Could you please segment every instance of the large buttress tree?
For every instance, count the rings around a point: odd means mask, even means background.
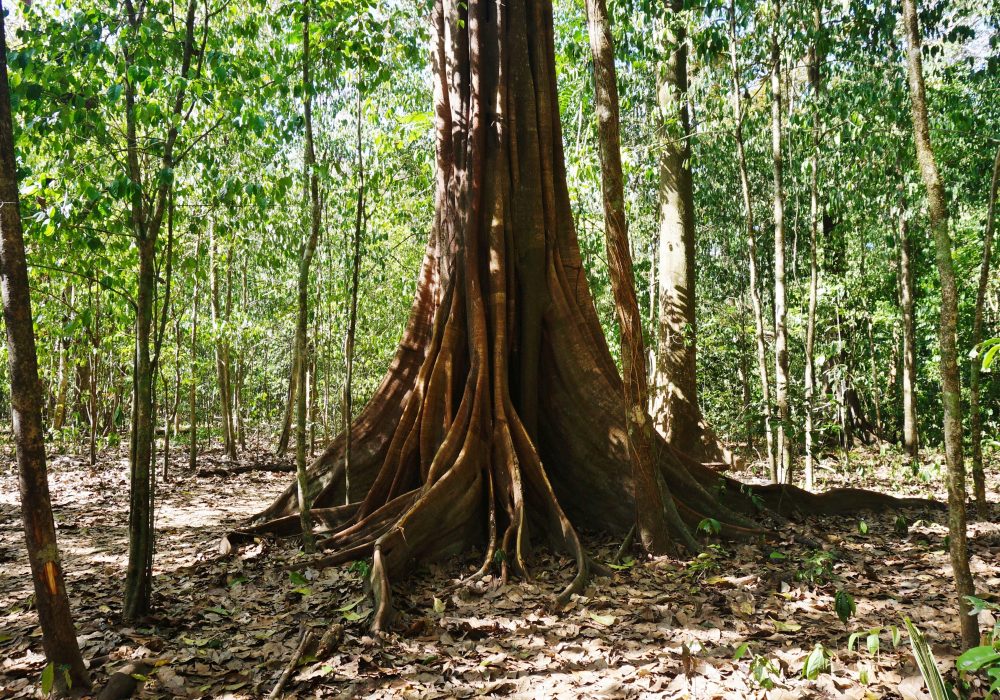
[[[331,565],[372,556],[372,590],[376,600],[375,629],[386,627],[391,616],[389,579],[405,573],[413,561],[450,555],[475,545],[486,545],[481,573],[497,565],[502,577],[525,574],[529,542],[546,543],[573,556],[578,572],[562,597],[582,588],[591,565],[572,524],[622,534],[635,522],[632,473],[628,451],[623,386],[600,327],[581,262],[566,183],[555,76],[551,3],[546,0],[436,0],[432,17],[437,179],[435,219],[410,318],[395,358],[378,391],[351,426],[350,490],[353,501],[345,504],[344,434],[335,439],[310,467],[307,494],[322,556],[309,565]],[[653,467],[665,480],[681,518],[689,525],[714,516],[729,534],[760,532],[741,512],[753,509],[747,489],[672,449],[661,437],[653,435]],[[263,522],[229,537],[235,543],[261,533],[295,535],[299,529],[295,483],[257,518]],[[878,505],[853,493],[815,496],[781,484],[758,491],[765,501],[806,502],[815,510],[835,510],[846,503]]]

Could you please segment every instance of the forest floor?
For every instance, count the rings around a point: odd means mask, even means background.
[[[551,599],[574,575],[570,560],[539,550],[534,557],[534,580],[501,586],[487,579],[477,590],[447,590],[480,563],[475,554],[429,567],[396,586],[397,628],[383,638],[372,638],[366,623],[371,611],[358,567],[338,567],[291,576],[286,567],[299,556],[292,542],[261,541],[224,557],[219,554],[219,537],[268,504],[291,479],[288,473],[205,474],[228,466],[217,453],[202,456],[198,474],[174,462],[172,482],[159,486],[154,614],[131,627],[118,620],[127,551],[127,458],[107,453],[94,469],[69,456],[50,459],[50,480],[61,551],[85,659],[105,660],[93,673],[97,688],[128,659],[154,657],[161,660],[138,692],[141,697],[264,697],[296,650],[303,628],[314,628],[318,636],[334,622],[344,625],[345,637],[331,657],[305,660],[284,688],[286,697],[395,697],[418,698],[492,696],[531,698],[926,697],[901,625],[908,614],[927,635],[942,670],[953,669],[959,633],[946,547],[943,511],[907,511],[905,534],[895,513],[801,519],[800,531],[823,544],[818,551],[779,536],[757,544],[720,543],[696,559],[625,562],[613,577],[597,578],[563,610],[552,610]],[[0,697],[35,697],[44,664],[23,543],[14,466],[8,459],[0,469]],[[820,471],[823,486],[862,486],[900,495],[943,497],[943,469],[930,456],[915,475],[895,452],[853,452],[846,478],[843,465],[831,456]],[[971,566],[984,597],[1000,594],[1000,479],[995,465],[987,479],[994,489],[987,519],[970,518]],[[856,616],[842,624],[833,607],[837,590],[847,591],[856,601]],[[610,562],[620,543],[592,536],[586,542],[597,560]],[[803,676],[809,654],[825,656],[830,663],[811,680]],[[257,452],[243,463],[273,459]]]

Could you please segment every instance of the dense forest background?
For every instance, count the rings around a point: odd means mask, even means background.
[[[170,203],[156,255],[157,412],[175,427],[191,425],[189,391],[195,386],[195,419],[202,440],[221,439],[218,352],[225,356],[238,442],[277,440],[287,411],[303,211],[298,183],[302,165],[301,85],[293,78],[302,35],[290,6],[254,7],[225,2],[208,15],[196,74],[184,79],[192,99],[180,115],[169,116],[179,80],[178,27],[157,20],[144,25],[128,76],[138,87],[136,122],[145,195],[169,181]],[[912,143],[901,40],[895,7],[837,2],[824,10],[823,91],[815,98],[808,82],[811,5],[790,3],[781,35],[785,107],[785,172],[792,443],[802,455],[804,350],[809,289],[811,115],[819,110],[823,224],[816,251],[819,268],[816,347],[820,444],[843,442],[853,415],[891,443],[900,440],[903,420],[899,243],[904,229],[912,242],[917,401],[921,442],[939,444],[942,424],[937,371],[937,276]],[[9,58],[24,208],[48,424],[58,445],[84,445],[93,426],[97,448],[120,443],[129,428],[138,257],[129,204],[134,191],[126,158],[120,16],[101,3],[36,3],[14,6]],[[384,374],[405,321],[433,208],[433,155],[426,28],[420,5],[337,4],[317,25],[314,111],[323,217],[309,304],[309,420],[312,449],[327,442],[342,424],[345,347],[359,178],[364,170],[353,406],[362,407]],[[746,153],[756,225],[757,265],[765,318],[773,318],[773,246],[766,17],[763,9],[737,4],[732,24],[725,5],[683,11],[691,49],[688,68],[696,237],[699,402],[718,434],[753,456],[761,453],[765,408],[756,367],[743,206],[734,137],[730,45],[735,31]],[[933,134],[952,207],[954,254],[960,297],[959,347],[969,357],[989,186],[1000,123],[995,21],[979,4],[948,2],[923,7]],[[618,54],[626,196],[639,298],[649,338],[655,338],[658,156],[662,123],[656,108],[658,50],[655,6],[612,6]],[[560,98],[572,202],[587,274],[613,353],[619,348],[604,247],[593,93],[582,3],[559,3],[555,9]],[[982,403],[988,439],[996,434],[998,385],[984,382]],[[171,127],[176,128],[177,165],[165,172],[156,157]],[[997,324],[1000,291],[994,275],[984,309],[987,335]]]

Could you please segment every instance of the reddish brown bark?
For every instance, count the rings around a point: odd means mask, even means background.
[[[371,557],[376,629],[390,622],[390,579],[406,572],[414,560],[439,558],[486,543],[481,575],[496,565],[502,578],[526,574],[529,542],[545,542],[573,556],[578,573],[560,599],[582,588],[591,566],[572,523],[621,535],[635,523],[634,491],[625,420],[624,388],[606,344],[582,268],[566,184],[555,81],[552,10],[548,0],[437,0],[433,11],[437,177],[436,216],[409,321],[393,363],[379,389],[351,426],[350,488],[353,502],[345,505],[344,435],[338,436],[309,468],[312,515],[323,556],[309,565],[329,565]],[[732,507],[752,511],[748,490],[675,450],[651,430],[654,466],[668,486],[682,519],[690,526],[709,516],[721,521],[724,533],[743,535],[762,532]],[[297,535],[296,488],[294,483],[256,519],[261,523],[229,536],[236,543],[257,534]],[[766,501],[790,505],[803,499],[787,487],[759,491]],[[809,508],[836,509],[850,500],[807,494]],[[727,487],[725,505],[712,494],[721,480]]]
[[[612,34],[605,0],[586,0],[588,25],[594,69],[595,96],[608,264],[620,328],[626,435],[636,493],[636,527],[643,549],[650,554],[664,554],[670,549],[676,536],[690,548],[697,547],[674,507],[668,487],[656,469],[653,457],[653,423],[647,411],[649,397],[641,319],[636,296],[624,201],[624,181],[620,149],[619,103]]]

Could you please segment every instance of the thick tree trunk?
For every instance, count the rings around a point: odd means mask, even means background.
[[[770,60],[771,64],[770,78],[771,100],[771,130],[773,178],[774,256],[774,316],[775,338],[775,401],[778,412],[778,423],[776,452],[777,472],[772,475],[773,481],[787,483],[792,482],[791,459],[790,412],[788,392],[789,369],[786,296],[784,199],[783,182],[781,63],[782,55],[779,35],[782,17],[782,8],[780,0],[774,0],[773,7]]]
[[[636,494],[636,527],[643,550],[652,555],[663,554],[672,549],[675,539],[696,550],[697,546],[676,510],[667,485],[656,468],[653,453],[653,424],[647,411],[648,398],[642,325],[636,296],[624,201],[624,182],[620,150],[619,105],[612,34],[605,0],[587,0],[586,6],[593,63],[607,254],[612,288],[620,326],[626,436]],[[697,429],[697,422],[687,426],[671,414],[668,426],[672,429]],[[683,410],[678,401],[673,403],[679,410]]]
[[[965,478],[963,457],[961,391],[956,339],[957,323],[957,290],[952,258],[952,251],[945,191],[936,163],[932,147],[921,56],[921,37],[915,0],[902,0],[903,22],[907,40],[908,79],[911,102],[911,112],[918,163],[927,193],[930,223],[935,243],[937,264],[941,287],[940,328],[940,368],[944,424],[943,429],[946,456],[949,505],[949,550],[957,591],[963,646],[967,648],[980,644],[977,616],[969,614],[970,606],[966,596],[975,595],[974,583],[969,567],[967,543]]]
[[[914,283],[912,261],[912,247],[908,222],[906,216],[905,205],[901,202],[899,226],[899,261],[900,299],[902,323],[902,368],[901,391],[903,414],[903,447],[914,465],[918,458],[919,442],[916,395],[916,339],[915,324]]]
[[[732,87],[731,92],[735,123],[735,137],[743,203],[748,258],[749,290],[755,326],[756,351],[758,374],[761,386],[768,469],[772,479],[777,472],[774,439],[772,424],[771,392],[767,359],[767,341],[765,332],[763,303],[761,298],[757,259],[756,234],[748,165],[743,137],[743,112],[741,94],[743,89],[738,59],[735,0],[731,0],[729,10],[730,44],[730,59],[732,75]]]
[[[690,161],[690,126],[687,102],[687,47],[681,0],[670,0],[666,11],[662,65],[657,68],[657,99],[660,123],[658,264],[659,304],[657,333],[658,343],[653,395],[653,416],[658,430],[676,446],[692,447],[698,435],[700,415],[697,402],[696,371],[695,227]]]
[[[1000,183],[1000,148],[998,148],[994,162],[983,245],[983,256],[977,293],[972,339],[973,347],[977,347],[983,339],[984,306],[989,285],[993,235],[994,235],[996,202]],[[984,516],[987,509],[982,448],[982,419],[980,407],[980,385],[981,359],[978,355],[972,359],[970,371],[970,430],[972,457],[972,468],[975,496],[979,515]]]
[[[409,322],[392,365],[376,394],[351,425],[351,502],[345,506],[344,435],[338,436],[310,466],[309,494],[324,556],[308,564],[321,567],[372,556],[371,586],[375,599],[374,628],[385,628],[391,620],[390,578],[407,573],[414,561],[444,557],[475,545],[484,545],[483,565],[474,577],[498,567],[501,580],[526,573],[529,535],[571,554],[578,573],[558,600],[565,601],[586,584],[590,563],[571,522],[622,535],[636,522],[623,385],[608,350],[582,267],[566,183],[556,88],[552,8],[548,0],[436,0],[433,12],[437,176],[436,215]],[[866,503],[884,507],[899,501],[857,490],[816,496],[787,485],[749,489],[673,449],[658,433],[650,431],[656,468],[669,487],[681,518],[691,527],[706,517],[718,518],[726,534],[747,536],[762,531],[739,511],[754,512],[751,493],[785,508],[800,503],[819,513]],[[237,543],[259,534],[298,534],[297,482],[257,517],[259,524],[230,535]]]
[[[91,685],[77,641],[58,551],[47,478],[42,419],[42,403],[21,219],[6,57],[5,18],[0,14],[0,265],[3,271],[2,289],[3,313],[6,330],[14,437],[19,474],[21,511],[34,590],[34,602],[42,632],[42,642],[48,662],[56,667],[55,680],[61,690],[67,690],[62,669],[66,669],[74,689],[87,688]]]

